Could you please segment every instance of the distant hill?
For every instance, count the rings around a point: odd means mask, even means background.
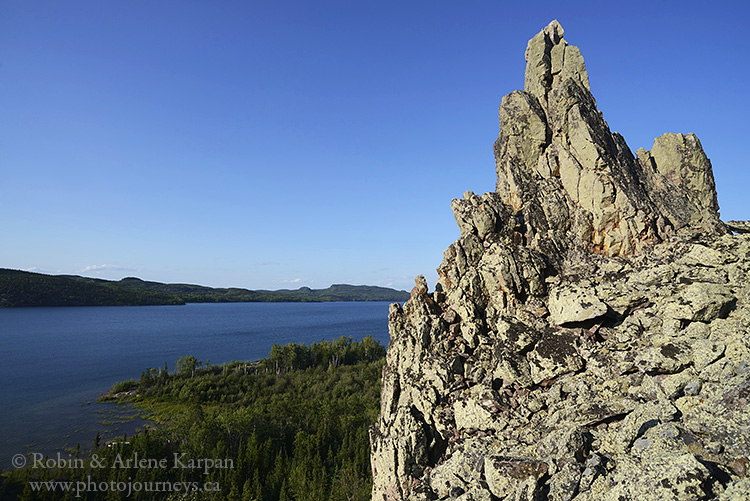
[[[107,280],[70,275],[50,275],[0,268],[0,307],[55,306],[70,306],[169,305],[191,303],[224,302],[318,302],[341,301],[386,301],[403,302],[409,298],[409,293],[388,288],[373,286],[337,284],[324,289],[312,289],[305,287],[294,290],[283,289],[274,291],[233,288],[216,288],[187,284],[168,284],[143,280],[133,277],[128,277],[118,281]]]
[[[117,286],[118,282],[100,281],[78,277],[54,276],[0,268],[0,307],[45,306],[101,306],[185,304],[177,295]]]

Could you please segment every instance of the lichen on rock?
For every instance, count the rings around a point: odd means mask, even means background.
[[[408,302],[390,306],[389,324],[391,339],[383,374],[380,415],[371,431],[374,500],[460,499],[465,500],[739,499],[748,489],[750,445],[750,222],[721,222],[711,164],[695,135],[666,134],[656,139],[653,148],[632,154],[621,135],[611,132],[592,95],[581,51],[565,42],[563,28],[555,20],[527,43],[525,88],[503,97],[499,110],[500,131],[494,147],[497,178],[496,191],[479,196],[469,192],[451,204],[461,235],[445,252],[434,292],[420,275]]]

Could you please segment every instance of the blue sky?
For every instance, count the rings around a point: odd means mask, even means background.
[[[634,152],[665,132],[696,132],[713,164],[723,219],[750,219],[747,191],[750,181],[747,157],[749,64],[746,23],[750,9],[745,2],[576,2],[446,1],[290,1],[0,0],[0,267],[118,279],[132,275],[151,280],[253,288],[323,288],[333,283],[373,284],[409,289],[420,272],[433,284],[443,251],[459,234],[448,205],[465,191],[493,191],[495,179],[492,145],[498,133],[497,110],[502,96],[523,86],[525,42],[553,19],[560,20],[569,43],[581,47],[595,98],[611,128],[623,134]]]

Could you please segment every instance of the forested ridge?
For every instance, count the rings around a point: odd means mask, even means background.
[[[142,280],[133,276],[116,281],[69,275],[52,275],[0,268],[0,307],[57,306],[112,306],[135,305],[169,305],[190,303],[237,302],[316,302],[339,301],[406,301],[410,295],[406,292],[378,286],[335,284],[325,289],[311,289],[305,286],[295,290],[251,290],[240,288],[217,288],[188,284],[169,284]]]
[[[283,346],[274,345],[268,358],[255,362],[234,362],[218,366],[206,364],[192,355],[179,358],[174,374],[164,368],[144,370],[139,379],[117,383],[105,398],[131,402],[145,410],[160,426],[148,427],[132,437],[123,436],[104,443],[100,436],[92,437],[93,447],[89,452],[73,451],[67,458],[83,460],[83,467],[22,468],[6,474],[0,485],[0,499],[76,499],[76,488],[85,485],[83,499],[158,499],[297,500],[369,500],[372,484],[370,468],[368,430],[379,412],[380,379],[386,349],[369,336],[358,342],[347,337],[308,345],[294,343]],[[101,464],[122,466],[125,459],[163,461],[164,467],[96,467]],[[71,482],[69,491],[59,489],[34,492],[31,482]],[[114,489],[91,491],[91,485],[130,486],[129,493]],[[205,462],[194,468],[182,468],[202,459],[213,461],[209,468]],[[170,491],[145,491],[144,486],[166,488]]]
[[[92,280],[78,280],[64,276],[57,276],[6,269],[0,269],[0,307],[51,306],[106,306],[185,304],[179,297],[169,293],[112,286]]]

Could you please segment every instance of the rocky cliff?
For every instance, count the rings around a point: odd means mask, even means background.
[[[445,251],[434,293],[421,275],[407,303],[391,305],[389,320],[391,340],[383,375],[380,416],[371,430],[374,499],[579,500],[749,499],[750,403],[750,224],[720,221],[711,164],[695,135],[666,134],[656,139],[652,149],[632,154],[621,135],[610,131],[590,91],[587,71],[579,49],[566,43],[562,27],[555,20],[527,43],[525,89],[504,96],[499,109],[500,132],[494,147],[497,176],[496,192],[477,196],[469,191],[451,205],[462,236]]]

